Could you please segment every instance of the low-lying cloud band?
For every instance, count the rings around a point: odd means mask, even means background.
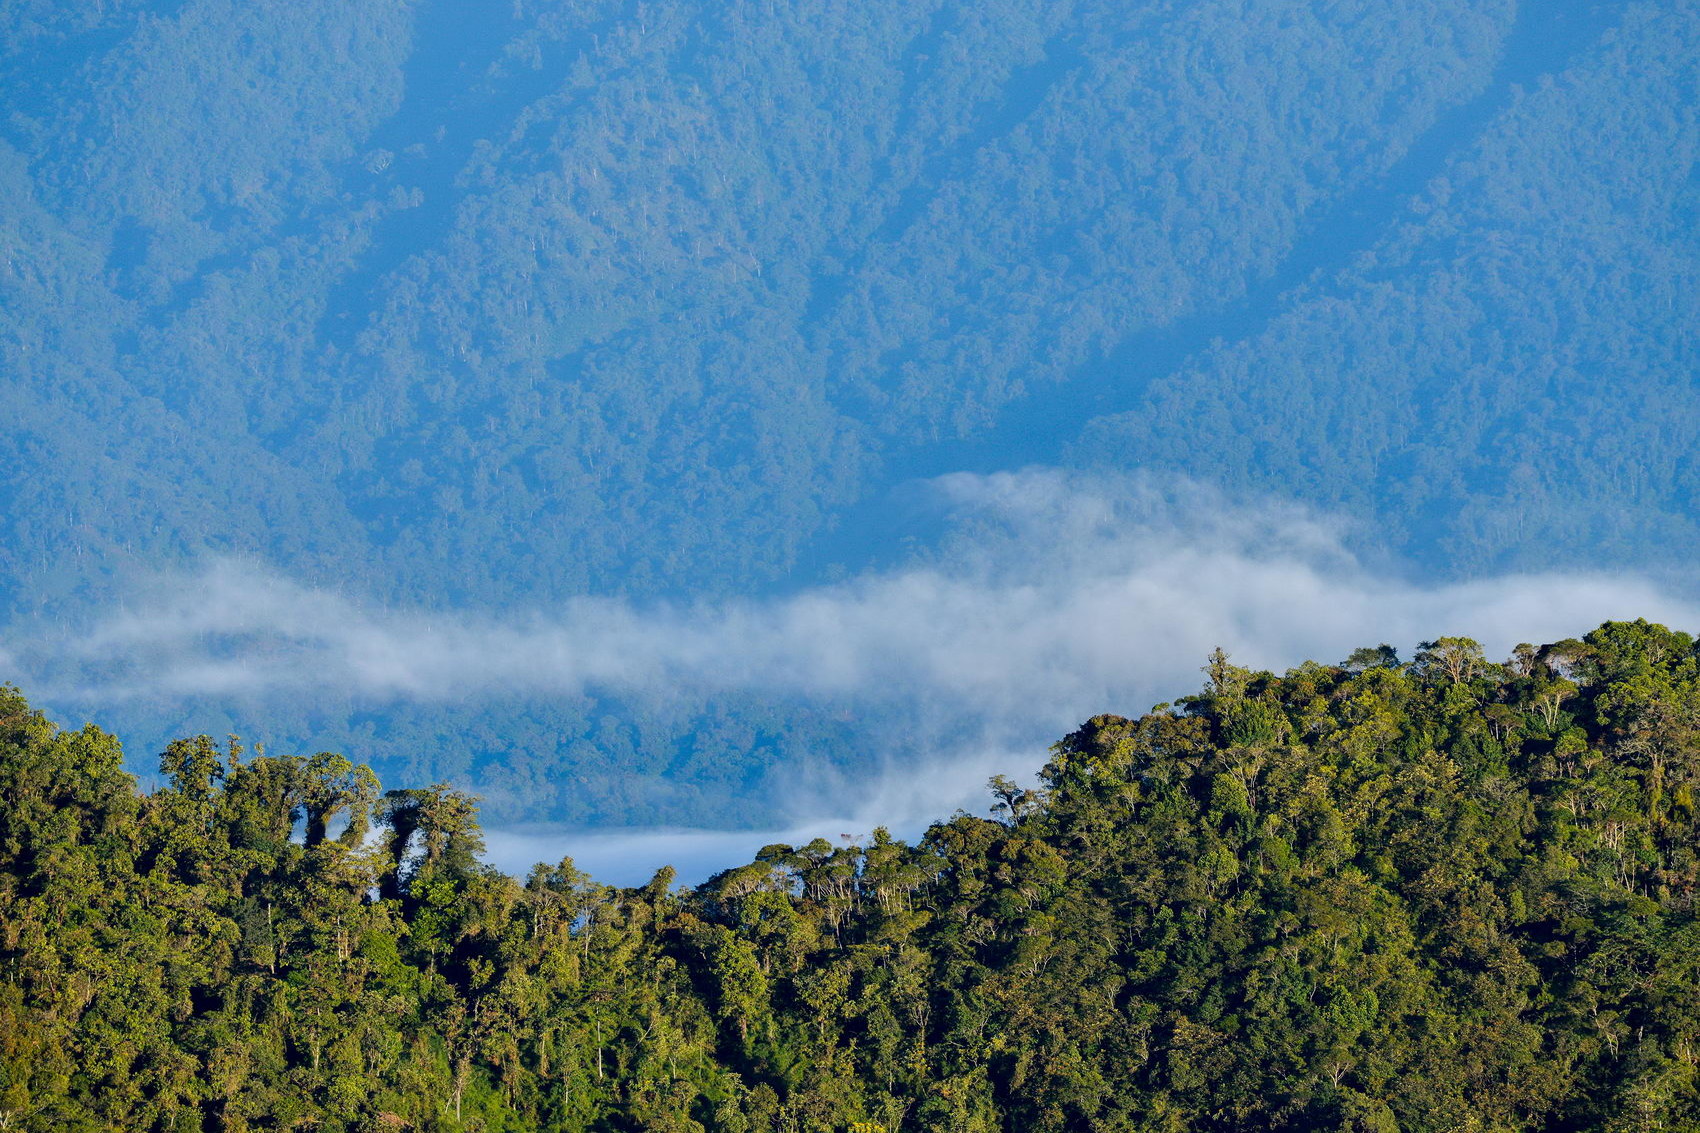
[[[322,692],[380,707],[423,702],[608,695],[633,703],[742,697],[843,705],[865,718],[870,764],[887,767],[887,778],[860,784],[854,821],[904,823],[973,797],[987,772],[1034,766],[1051,741],[1089,715],[1104,711],[1131,713],[1198,688],[1200,662],[1218,644],[1247,667],[1285,669],[1306,659],[1339,660],[1357,646],[1468,634],[1501,656],[1516,643],[1576,635],[1609,618],[1646,617],[1679,627],[1700,627],[1700,606],[1642,578],[1582,573],[1523,574],[1462,582],[1413,583],[1367,567],[1347,552],[1338,526],[1293,506],[1233,504],[1198,487],[1033,469],[989,476],[954,474],[929,485],[946,520],[940,544],[904,565],[777,597],[645,606],[615,599],[573,598],[549,612],[500,617],[447,610],[374,609],[331,591],[306,587],[253,563],[218,560],[191,577],[168,578],[76,635],[6,642],[6,674],[42,697],[119,711],[126,700],[264,703]],[[824,793],[801,790],[791,810],[799,815],[843,812],[818,810]]]
[[[245,562],[219,561],[76,635],[35,647],[15,642],[14,667],[86,697],[256,696],[334,688],[378,701],[610,692],[626,695],[734,692],[946,706],[1051,719],[1129,703],[1128,697],[1185,691],[1204,653],[1220,644],[1245,665],[1282,668],[1307,658],[1334,660],[1354,646],[1461,632],[1501,650],[1516,642],[1577,633],[1608,617],[1642,616],[1693,625],[1697,608],[1644,580],[1606,575],[1536,574],[1426,586],[1381,576],[1354,560],[1330,525],[1296,509],[1234,507],[1201,490],[1031,470],[991,476],[955,475],[933,483],[952,519],[951,533],[926,561],[772,599],[645,607],[610,599],[569,599],[552,613],[504,619],[446,611],[375,611]]]

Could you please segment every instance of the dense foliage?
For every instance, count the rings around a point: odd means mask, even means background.
[[[447,786],[388,792],[342,757],[280,758],[196,739],[171,744],[161,761],[171,786],[139,796],[112,739],[98,730],[58,731],[8,689],[0,715],[0,1127],[34,1130],[787,1130],[1680,1129],[1700,1124],[1700,855],[1700,655],[1692,637],[1636,621],[1488,663],[1474,641],[1442,637],[1402,664],[1386,646],[1274,676],[1211,658],[1206,690],[1136,720],[1100,715],[1058,745],[1037,789],[994,778],[995,820],[959,814],[908,846],[877,830],[866,845],[777,846],[693,889],[674,890],[668,870],[640,889],[601,887],[563,861],[516,881],[480,865],[473,801]]]

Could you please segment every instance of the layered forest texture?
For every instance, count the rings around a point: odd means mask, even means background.
[[[1072,377],[1124,338],[1243,291],[1290,255],[1311,215],[1373,183],[1451,110],[1494,88],[1501,53],[1518,47],[1511,1],[1351,0],[1347,4],[927,2],[726,4],[689,0],[532,3],[132,0],[76,13],[16,0],[0,5],[0,88],[13,95],[0,126],[0,271],[10,299],[0,314],[1,408],[17,423],[0,438],[0,466],[38,469],[0,514],[0,605],[31,613],[109,594],[126,572],[206,551],[258,555],[312,578],[343,578],[386,598],[511,602],[575,593],[718,592],[776,580],[891,456],[988,429],[1006,406]]]
[[[1100,715],[1056,746],[1036,788],[994,778],[995,818],[956,814],[910,846],[888,837],[775,847],[693,889],[599,886],[564,860],[517,880],[480,865],[474,800],[447,786],[391,791],[338,755],[283,758],[187,739],[163,754],[168,786],[141,796],[106,733],[58,731],[11,689],[0,707],[0,1125],[25,1130],[1477,1130],[1675,1130],[1700,1126],[1700,856],[1700,654],[1690,636],[1636,621],[1490,662],[1469,639],[1439,638],[1402,663],[1387,646],[1275,676],[1211,657],[1206,689],[1136,720]]]
[[[261,556],[310,579],[340,578],[389,601],[452,598],[483,605],[575,593],[715,592],[781,580],[798,560],[833,554],[832,525],[896,476],[1053,461],[1092,421],[1080,459],[1284,490],[1369,518],[1398,551],[1466,570],[1547,562],[1575,531],[1598,528],[1594,559],[1660,561],[1692,498],[1695,236],[1695,5],[1419,0],[858,4],[504,4],[129,0],[95,6],[0,3],[0,287],[0,405],[13,423],[0,442],[0,493],[0,611],[31,615],[109,596],[129,574],[208,552]],[[1611,402],[1627,384],[1660,422]]]
[[[1692,562],[1700,478],[1700,357],[1700,124],[1695,103],[1700,17],[1696,0],[984,0],[369,1],[317,0],[0,0],[0,625],[19,640],[82,632],[156,582],[232,558],[367,604],[487,615],[596,597],[687,602],[788,592],[869,568],[899,552],[890,493],[913,478],[1041,465],[1170,476],[1343,516],[1353,552],[1444,583],[1512,569],[1680,569]],[[493,815],[606,823],[773,820],[757,796],[769,768],[819,754],[851,767],[850,750],[830,717],[731,697],[664,721],[609,696],[377,707],[334,696],[243,702],[194,688],[127,712],[128,735],[241,732],[360,748],[390,777],[478,779]],[[0,671],[78,719],[104,706],[0,660]]]

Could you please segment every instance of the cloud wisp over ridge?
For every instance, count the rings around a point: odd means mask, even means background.
[[[121,713],[124,702],[233,702],[253,708],[321,694],[383,710],[421,703],[608,695],[628,704],[709,704],[719,697],[843,707],[866,740],[867,766],[852,784],[821,768],[770,781],[793,831],[812,825],[863,833],[877,823],[913,830],[961,805],[978,805],[987,774],[1031,770],[1056,738],[1096,712],[1135,713],[1200,686],[1199,665],[1218,644],[1245,666],[1281,670],[1307,659],[1337,661],[1357,646],[1468,634],[1501,656],[1519,641],[1543,642],[1583,632],[1605,619],[1646,617],[1684,628],[1700,628],[1700,605],[1642,578],[1560,571],[1445,583],[1415,583],[1366,566],[1346,551],[1340,526],[1296,506],[1235,504],[1197,486],[1032,469],[986,476],[956,473],[927,484],[946,521],[940,543],[904,564],[778,597],[646,606],[613,599],[575,598],[548,612],[501,617],[453,611],[377,609],[244,561],[212,561],[196,574],[162,579],[111,615],[62,638],[5,641],[1,679],[16,679],[44,699]],[[612,874],[634,876],[685,846],[707,860],[745,836],[659,831],[606,836],[599,852]],[[493,835],[507,866],[572,840],[514,830]]]
[[[18,674],[79,698],[266,697],[332,688],[373,702],[611,693],[629,697],[750,693],[1054,719],[1112,707],[1138,710],[1131,698],[1186,691],[1205,652],[1219,644],[1245,665],[1284,668],[1306,658],[1333,660],[1358,645],[1459,633],[1479,637],[1491,649],[1580,631],[1608,617],[1648,616],[1691,626],[1700,620],[1696,606],[1642,579],[1556,572],[1425,586],[1369,571],[1344,550],[1337,527],[1296,507],[1237,507],[1202,489],[1037,469],[988,476],[957,474],[930,483],[950,522],[943,544],[910,564],[775,598],[643,607],[612,599],[573,598],[551,613],[504,618],[430,610],[376,610],[251,564],[222,559],[191,577],[168,580],[83,632],[33,646],[9,642]]]

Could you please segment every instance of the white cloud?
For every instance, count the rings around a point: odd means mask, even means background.
[[[247,563],[217,561],[193,578],[170,580],[88,631],[28,652],[17,663],[90,698],[199,696],[263,697],[333,689],[377,701],[612,692],[625,696],[740,693],[848,701],[1053,728],[1108,707],[1136,712],[1145,698],[1189,691],[1204,654],[1219,643],[1244,664],[1282,669],[1308,657],[1335,660],[1357,645],[1388,641],[1403,645],[1444,633],[1474,635],[1495,650],[1584,631],[1605,618],[1643,616],[1694,626],[1697,608],[1635,577],[1572,574],[1523,575],[1436,586],[1402,582],[1365,569],[1344,550],[1336,528],[1295,507],[1236,508],[1197,488],[1156,489],[1140,480],[1082,479],[1048,469],[990,476],[955,475],[933,482],[952,532],[927,560],[778,598],[649,608],[597,598],[568,600],[551,614],[501,619],[441,611],[367,609],[335,593],[307,588]]]
[[[931,483],[947,532],[940,545],[906,565],[781,597],[653,607],[601,599],[570,599],[550,613],[501,618],[438,610],[378,610],[240,561],[217,561],[195,576],[164,579],[100,622],[57,640],[13,641],[9,670],[40,695],[113,708],[126,698],[266,701],[329,692],[374,704],[611,693],[629,701],[702,701],[729,695],[841,705],[864,718],[869,764],[854,781],[795,778],[788,786],[797,828],[764,835],[700,831],[491,833],[497,861],[558,857],[561,845],[623,879],[677,856],[699,877],[716,861],[744,860],[764,840],[795,840],[825,829],[863,834],[876,823],[911,833],[957,806],[981,804],[988,774],[1036,767],[1049,743],[1092,713],[1131,713],[1199,687],[1202,658],[1219,644],[1244,666],[1282,670],[1306,659],[1337,660],[1359,645],[1468,634],[1502,656],[1518,641],[1541,642],[1582,633],[1607,618],[1645,617],[1688,629],[1700,626],[1700,607],[1639,578],[1599,574],[1528,574],[1440,585],[1408,582],[1365,567],[1346,552],[1338,526],[1292,505],[1234,506],[1199,488],[1038,470],[988,476],[952,475]]]

